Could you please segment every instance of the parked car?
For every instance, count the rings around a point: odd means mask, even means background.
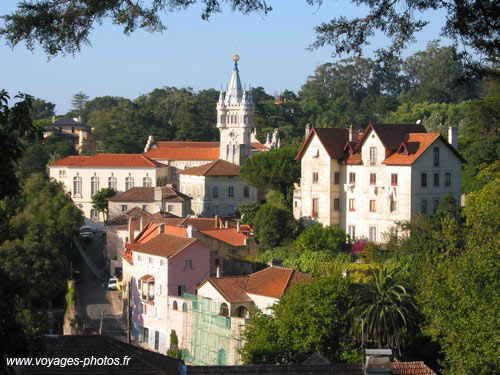
[[[118,280],[119,279],[115,277],[111,277],[113,278],[110,278],[107,285],[107,289],[110,290],[118,290],[118,284],[117,286]]]
[[[90,233],[94,234],[98,231],[97,230],[95,227],[89,226],[82,226],[79,230],[81,236],[84,233]]]

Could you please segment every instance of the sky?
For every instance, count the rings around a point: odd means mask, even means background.
[[[119,96],[132,99],[162,86],[191,87],[196,90],[212,88],[218,89],[229,82],[233,64],[231,58],[236,51],[240,57],[239,66],[242,82],[254,87],[261,86],[270,94],[280,94],[285,88],[297,92],[318,65],[339,60],[332,56],[332,47],[325,47],[311,51],[306,48],[316,39],[313,27],[338,15],[353,17],[365,15],[366,11],[345,0],[331,1],[325,0],[321,7],[308,5],[305,0],[271,0],[272,12],[266,15],[256,13],[245,15],[226,9],[221,13],[214,14],[208,22],[200,19],[201,7],[195,6],[168,15],[163,18],[168,28],[164,33],[150,33],[139,30],[128,36],[124,35],[121,28],[108,22],[94,28],[90,36],[92,46],[83,46],[82,50],[74,55],[59,56],[49,59],[40,47],[31,52],[21,43],[13,49],[7,46],[4,39],[0,39],[0,89],[6,89],[11,95],[21,92],[55,103],[57,115],[62,115],[71,109],[71,97],[81,90],[91,98],[104,95]],[[417,42],[405,51],[405,56],[424,49],[429,41],[438,38],[445,16],[443,12],[429,12],[423,16],[432,23],[417,36]],[[364,55],[370,57],[376,49],[384,47],[386,40],[377,34],[371,41],[371,45],[364,50]],[[15,2],[0,1],[0,15],[6,14],[15,9]]]

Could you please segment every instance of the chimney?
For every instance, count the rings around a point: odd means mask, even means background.
[[[218,215],[216,215],[214,216],[215,226],[213,227],[218,228],[219,224],[219,219]]]
[[[450,126],[448,129],[448,141],[451,146],[453,146],[457,151],[458,149],[458,127],[454,126]]]
[[[307,138],[310,132],[312,127],[311,124],[307,123],[305,126],[305,138]]]
[[[158,226],[158,233],[161,234],[165,232],[165,227],[164,229],[165,224],[164,223],[160,223]]]
[[[282,261],[279,259],[273,259],[267,263],[269,267],[280,266],[282,265]]]
[[[365,349],[366,358],[364,368],[364,375],[392,375],[393,371],[391,366],[391,362],[392,350],[388,349]]]
[[[128,219],[128,227],[129,241],[130,243],[134,242],[135,237],[133,219],[134,218],[130,217]]]
[[[52,116],[52,123],[55,123],[56,121],[56,117],[54,116]]]
[[[221,277],[220,266],[217,266],[216,271],[216,277],[219,278]]]
[[[187,233],[187,237],[190,238],[194,238],[194,235],[195,229],[190,223],[187,227],[186,231]]]
[[[144,228],[144,224],[143,226],[144,222],[142,215],[139,219],[140,228],[140,232],[142,232]]]
[[[239,219],[236,220],[237,224],[237,232],[240,232],[241,230],[241,220]]]
[[[354,134],[352,123],[350,126],[349,124],[349,142],[356,142],[357,140],[357,136],[358,135]]]
[[[163,191],[162,187],[155,187],[154,190],[154,205],[159,208],[159,211],[164,210],[165,210],[165,208],[163,202]]]
[[[224,226],[226,229],[229,228],[229,222],[227,219],[224,223]]]
[[[82,118],[80,114],[78,117],[78,122],[81,123],[82,123]]]

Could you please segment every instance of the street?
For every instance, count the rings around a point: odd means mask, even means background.
[[[77,308],[85,326],[84,333],[97,333],[101,330],[102,334],[121,341],[126,341],[126,322],[122,317],[122,303],[119,297],[119,291],[108,291],[101,286],[102,282],[95,274],[84,260],[81,267],[81,282],[77,284]],[[93,237],[93,242],[81,242],[82,247],[96,267],[92,268],[103,271],[105,267],[105,262],[103,256],[103,248],[104,244],[102,231],[98,231]]]

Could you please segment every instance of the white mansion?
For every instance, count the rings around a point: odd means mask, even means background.
[[[435,210],[449,191],[459,203],[461,192],[461,167],[465,160],[457,151],[458,133],[455,127],[449,129],[448,143],[440,134],[427,133],[423,125],[405,124],[369,124],[363,133],[343,128],[306,129],[306,139],[297,156],[301,163],[301,182],[294,187],[293,212],[296,219],[302,218],[306,221],[338,226],[345,231],[353,238],[363,238],[376,242],[384,242],[385,235],[393,231],[394,221],[407,220],[420,213],[429,214]]]
[[[192,198],[189,213],[198,216],[232,216],[239,205],[257,202],[257,189],[247,185],[239,175],[240,166],[255,152],[266,151],[280,142],[274,135],[273,144],[263,145],[255,138],[254,105],[250,91],[245,91],[241,83],[238,67],[239,55],[233,55],[234,66],[227,92],[221,92],[217,105],[217,127],[220,132],[220,142],[196,142],[156,141],[150,136],[143,154],[100,154],[92,156],[71,156],[49,164],[49,176],[61,182],[87,218],[98,219],[97,213],[92,207],[92,197],[100,188],[109,187],[114,189],[119,193],[123,193],[134,187],[152,188],[167,185]],[[132,208],[145,206],[144,202],[127,201],[122,207]]]

